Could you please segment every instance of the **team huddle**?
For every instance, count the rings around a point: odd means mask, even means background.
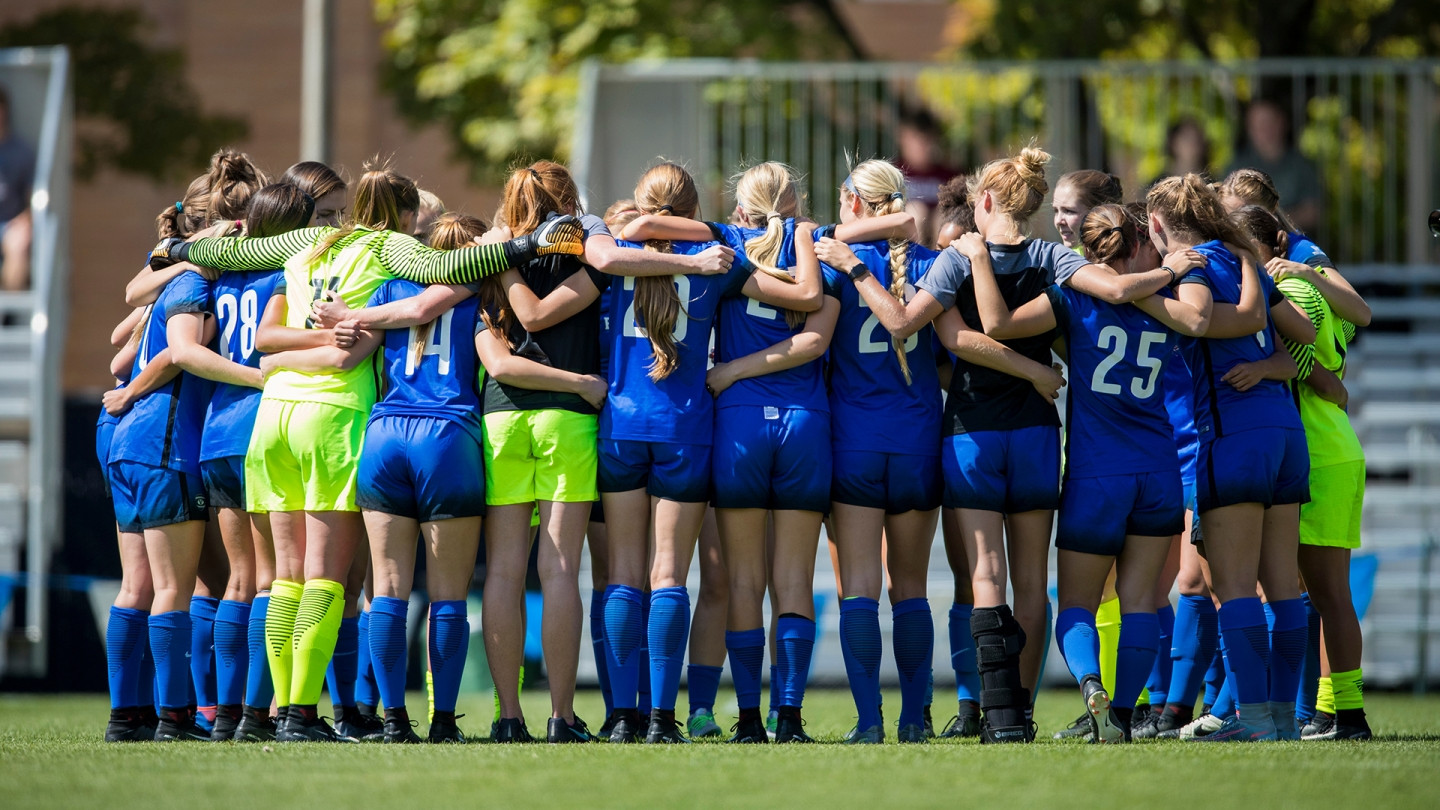
[[[125,293],[133,314],[115,330],[117,388],[106,395],[96,446],[114,502],[124,577],[105,636],[112,710],[106,740],[465,742],[455,714],[470,635],[466,598],[484,541],[483,636],[496,702],[492,741],[532,741],[521,707],[527,571],[534,551],[543,603],[540,635],[551,704],[547,742],[679,743],[723,735],[713,710],[727,657],[739,712],[731,743],[810,743],[801,714],[816,632],[813,574],[823,524],[837,580],[841,650],[858,720],[845,743],[923,743],[932,737],[935,629],[926,584],[937,523],[956,582],[948,629],[957,709],[940,735],[1025,744],[1051,632],[1080,689],[1085,711],[1057,735],[1113,744],[1154,737],[1212,741],[1370,738],[1363,708],[1360,631],[1348,588],[1349,553],[1357,547],[1366,467],[1345,410],[1345,349],[1371,312],[1322,251],[1288,222],[1268,176],[1245,168],[1214,184],[1194,174],[1163,179],[1128,205],[1114,176],[1086,169],[1061,176],[1052,198],[1061,244],[1027,236],[1048,191],[1046,153],[1032,146],[942,187],[932,249],[908,205],[906,175],[886,160],[864,160],[843,177],[834,226],[807,219],[798,177],[782,163],[759,163],[737,177],[729,223],[702,221],[695,179],[677,163],[655,164],[603,218],[586,213],[566,167],[544,160],[511,173],[494,223],[451,212],[389,166],[369,166],[352,193],[330,166],[300,162],[273,183],[242,154],[224,150],[157,221],[160,241]],[[406,707],[407,642],[418,555],[424,555],[430,724],[422,739]],[[608,716],[594,733],[573,709],[583,615],[578,579],[584,545],[592,559],[591,643]],[[889,599],[901,699],[896,723],[886,727],[880,688],[882,594]],[[1047,596],[1050,537],[1058,547],[1058,608]],[[686,583],[697,555],[702,585],[694,609]],[[770,659],[768,714],[760,709],[766,654]],[[676,718],[682,674],[686,676],[689,714]],[[335,724],[318,715],[327,681]]]

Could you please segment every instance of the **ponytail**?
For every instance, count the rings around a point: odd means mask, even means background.
[[[1180,177],[1170,177],[1156,183],[1147,195],[1146,200],[1148,212],[1159,217],[1168,232],[1200,242],[1216,240],[1233,245],[1258,265],[1259,261],[1250,236],[1233,221],[1225,210],[1217,193],[1199,175],[1191,173]]]
[[[567,213],[579,210],[578,190],[568,170],[563,165],[550,161],[538,161],[529,166],[513,171],[505,184],[498,218],[509,226],[515,236],[524,236],[538,229],[551,213]]]
[[[785,236],[785,221],[801,215],[795,174],[791,168],[779,162],[766,162],[750,168],[737,178],[735,193],[737,203],[741,206],[752,223],[764,220],[764,232],[744,242],[746,257],[756,269],[787,283],[796,283],[794,278],[778,265]],[[786,309],[786,323],[794,330],[805,323],[805,314]]]
[[[307,262],[317,261],[339,243],[346,240],[360,228],[372,230],[398,230],[402,213],[417,214],[420,204],[418,188],[414,181],[393,171],[388,163],[372,160],[364,164],[365,172],[357,184],[350,219],[341,227],[323,235],[303,258]]]
[[[224,147],[212,156],[208,176],[209,191],[207,210],[210,222],[242,219],[252,195],[268,183],[266,176],[250,159],[246,154]]]
[[[906,181],[899,169],[887,161],[871,159],[863,162],[853,168],[846,182],[846,189],[858,197],[865,207],[868,216],[881,216],[903,212],[906,207]],[[890,280],[888,291],[903,307],[908,275],[910,241],[901,237],[893,237],[887,240]],[[892,344],[900,367],[907,384],[913,381],[902,339],[892,337]]]
[[[679,356],[674,337],[674,327],[683,308],[671,275],[636,278],[634,299],[637,316],[643,320],[654,355],[649,370],[650,379],[658,383],[678,369]],[[693,179],[685,169],[677,164],[666,162],[652,167],[641,177],[635,192],[636,209],[643,213],[691,218],[698,214],[699,198]],[[673,252],[671,242],[662,240],[650,240],[645,243],[645,250],[663,253]]]
[[[1246,206],[1257,206],[1272,214],[1287,233],[1294,233],[1299,231],[1280,207],[1280,196],[1270,176],[1261,170],[1250,168],[1241,168],[1230,173],[1220,185],[1218,190],[1222,197],[1234,197]]]
[[[1140,233],[1135,219],[1126,208],[1115,204],[1102,204],[1091,209],[1084,219],[1081,228],[1081,238],[1087,260],[1093,263],[1113,265],[1118,260],[1132,257],[1140,242]]]

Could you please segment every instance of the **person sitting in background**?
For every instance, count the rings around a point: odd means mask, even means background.
[[[30,287],[29,261],[31,241],[31,227],[30,200],[34,177],[35,156],[31,147],[12,134],[10,123],[10,99],[4,87],[0,85],[0,254],[3,258],[3,265],[0,269],[0,291],[22,291]]]
[[[1324,189],[1316,165],[1293,148],[1288,117],[1279,104],[1268,99],[1257,99],[1250,104],[1245,115],[1246,142],[1227,171],[1227,175],[1239,168],[1253,168],[1264,172],[1271,177],[1281,199],[1286,200],[1286,213],[1302,233],[1312,233],[1321,221]]]
[[[906,210],[914,216],[923,242],[929,244],[933,239],[938,224],[929,221],[929,215],[939,202],[939,188],[959,172],[945,163],[941,138],[942,132],[940,123],[931,112],[922,108],[902,113],[897,133],[897,148],[900,156],[896,163],[906,178],[906,193],[909,203]]]
[[[1165,144],[1166,163],[1161,173],[1145,186],[1146,190],[1164,178],[1192,173],[1205,177],[1210,177],[1212,154],[1210,142],[1202,125],[1194,118],[1187,115],[1176,120],[1167,130]]]

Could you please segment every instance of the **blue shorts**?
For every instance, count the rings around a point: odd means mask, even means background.
[[[356,502],[361,509],[409,518],[424,522],[481,516],[486,512],[483,451],[479,437],[469,428],[452,420],[437,417],[381,416],[370,421],[367,426],[358,468]]]
[[[1198,440],[1179,448],[1180,471],[1185,507],[1190,510],[1194,511],[1196,500],[1196,490],[1195,477],[1198,447]]]
[[[632,440],[600,439],[599,444],[599,488],[601,492],[626,492],[643,488],[652,496],[676,502],[688,503],[705,502],[710,495],[712,449],[710,445],[669,443]]]
[[[1063,487],[1059,511],[1056,544],[1059,549],[1097,555],[1118,556],[1124,548],[1126,536],[1159,537],[1167,538],[1183,532],[1185,510],[1180,476],[1177,471],[1169,471],[1086,478],[1067,478]]]
[[[831,498],[833,502],[885,510],[886,514],[899,514],[911,511],[929,511],[940,507],[942,488],[939,457],[864,451],[847,451],[835,447],[833,451],[833,468]]]
[[[1056,509],[1059,505],[1060,475],[1060,439],[1058,427],[1038,426],[1012,430],[971,432],[945,437],[942,446],[942,464],[945,486],[944,505],[948,508],[972,509],[1010,514]]]
[[[1259,503],[1268,508],[1273,505],[1305,503],[1309,501],[1309,455],[1303,430],[1286,428],[1260,428],[1236,433],[1201,443],[1197,458],[1197,511],[1202,512],[1221,507],[1244,503]]]
[[[214,508],[246,510],[246,503],[244,493],[244,471],[245,455],[240,455],[201,461],[201,476],[210,504]]]
[[[208,520],[208,502],[200,476],[132,461],[114,461],[109,466],[109,476],[116,521],[122,532],[140,532],[144,530],[198,520]]]
[[[831,447],[830,418],[828,412],[752,405],[721,408],[716,411],[713,457],[714,504],[715,508],[793,510],[825,513],[829,508],[831,489]]]
[[[117,426],[117,421],[102,419],[96,424],[96,455],[108,497],[111,492],[110,475],[108,467],[110,448],[115,430]]]

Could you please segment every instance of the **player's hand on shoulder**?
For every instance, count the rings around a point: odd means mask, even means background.
[[[1192,270],[1207,265],[1207,260],[1203,255],[1192,249],[1181,249],[1173,252],[1165,256],[1162,261],[1162,265],[1171,269],[1177,278],[1181,277]]]
[[[988,248],[983,237],[977,232],[972,231],[964,234],[958,239],[951,243],[960,254],[973,261],[983,256],[988,257]]]
[[[821,261],[842,272],[848,272],[850,268],[859,262],[852,249],[845,243],[832,237],[822,237],[815,245],[816,255]]]
[[[1292,278],[1299,278],[1313,282],[1315,272],[1312,266],[1278,257],[1274,257],[1265,264],[1265,271],[1276,281]]]
[[[723,274],[729,271],[733,264],[735,251],[728,246],[716,244],[694,256],[695,262],[696,274],[703,275],[712,275]]]
[[[481,245],[498,244],[509,241],[514,238],[512,230],[507,225],[497,224],[482,235],[474,238],[473,241],[476,245]]]

